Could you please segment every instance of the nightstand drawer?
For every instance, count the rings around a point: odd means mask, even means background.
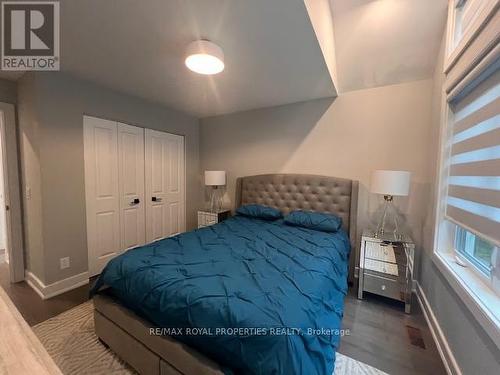
[[[413,281],[413,274],[414,244],[408,236],[404,236],[395,241],[390,235],[378,237],[372,230],[365,230],[363,232],[358,265],[359,271],[358,298],[363,300],[363,292],[365,291],[383,296],[400,301],[405,302],[405,312],[409,314],[411,307],[411,297]]]
[[[386,274],[396,277],[398,277],[401,273],[404,274],[405,268],[403,267],[398,267],[398,265],[394,263],[384,262],[376,260],[366,258],[364,264],[364,270],[374,271],[379,273]]]
[[[392,246],[384,246],[379,242],[365,241],[365,257],[371,259],[377,260],[385,262],[396,263],[396,259],[394,250]]]
[[[381,277],[372,275],[365,273],[363,283],[363,290],[369,292],[391,298],[399,300],[404,300],[404,293],[401,293],[401,286],[397,281],[386,278]]]
[[[364,258],[389,263],[397,264],[401,266],[406,266],[408,258],[406,253],[404,244],[390,244],[378,241],[365,241]]]

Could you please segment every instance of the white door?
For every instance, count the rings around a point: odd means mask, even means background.
[[[120,210],[119,187],[117,126],[116,122],[84,116],[84,144],[85,166],[85,183],[87,215],[87,236],[89,255],[89,275],[93,276],[100,273],[109,260],[120,253]]]
[[[183,232],[185,228],[184,178],[184,137],[153,130],[145,129],[145,170],[146,204],[146,241],[151,242]]]
[[[118,162],[120,205],[120,234],[121,242],[120,249],[125,250],[145,244],[144,173],[144,129],[137,127],[119,123],[117,124],[118,134]]]

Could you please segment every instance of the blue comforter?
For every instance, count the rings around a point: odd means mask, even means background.
[[[175,338],[195,348],[224,366],[227,373],[248,374],[332,374],[343,313],[343,303],[347,288],[348,255],[350,248],[348,238],[344,231],[329,233],[285,225],[282,220],[272,222],[236,216],[219,224],[189,232],[128,251],[109,262],[97,281],[92,294],[106,284],[124,304],[159,327],[179,328]],[[195,332],[192,327],[206,329]],[[238,331],[233,328],[249,328]]]

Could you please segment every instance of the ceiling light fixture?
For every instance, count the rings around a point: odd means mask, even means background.
[[[198,40],[190,43],[187,48],[187,52],[185,62],[186,66],[191,70],[197,73],[207,75],[211,75],[219,73],[224,70],[224,54],[221,48],[217,45],[207,40]]]

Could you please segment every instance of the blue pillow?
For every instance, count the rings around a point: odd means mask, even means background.
[[[276,220],[282,218],[282,213],[278,209],[270,207],[257,204],[248,204],[239,207],[236,211],[237,214],[245,216],[258,218],[268,220]]]
[[[284,222],[289,225],[302,227],[315,230],[327,232],[335,232],[339,230],[342,226],[342,219],[337,216],[332,214],[298,210],[294,210],[285,216]]]

